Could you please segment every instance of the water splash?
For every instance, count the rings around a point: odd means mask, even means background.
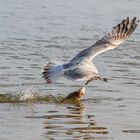
[[[34,92],[32,88],[27,88],[29,89],[21,90],[20,89],[19,94],[16,95],[19,97],[19,101],[23,101],[23,102],[31,100],[33,100],[38,96],[37,92]]]
[[[57,96],[49,95],[42,95],[40,94],[31,87],[32,88],[25,89],[21,89],[16,92],[17,93],[12,93],[0,94],[0,103],[21,103],[25,102],[32,103],[38,103],[36,102],[43,103],[59,103],[74,104],[78,105],[82,103],[80,102],[82,101],[76,100],[77,99],[72,97],[67,99],[67,96],[62,95]],[[74,91],[73,93],[75,93]],[[70,94],[72,94],[71,92]]]

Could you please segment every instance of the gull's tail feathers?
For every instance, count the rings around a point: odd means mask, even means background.
[[[107,33],[103,38],[100,38],[102,39],[96,42],[98,44],[99,42],[99,44],[103,42],[105,42],[109,43],[113,45],[117,45],[116,46],[122,43],[123,42],[133,33],[137,26],[139,22],[139,20],[135,17],[131,20],[130,21],[128,16],[126,19],[122,20],[122,22],[117,25],[118,26],[113,27],[111,32]]]
[[[43,66],[41,71],[42,73],[42,77],[45,79],[46,83],[50,84],[53,83],[60,78],[63,74],[63,68],[64,70],[63,65],[57,65],[51,62],[49,62]]]

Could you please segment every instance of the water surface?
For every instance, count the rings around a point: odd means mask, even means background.
[[[56,84],[51,86],[45,84],[41,76],[40,70],[42,65],[49,61],[56,61],[61,64],[68,61],[79,51],[93,44],[98,39],[124,18],[128,16],[132,17],[136,16],[140,18],[139,0],[120,0],[116,1],[108,0],[76,0],[60,0],[10,0],[0,0],[0,75],[0,94],[13,94],[18,95],[20,91],[31,89],[36,93],[43,97],[48,95],[59,96],[64,96],[78,89],[82,83],[72,82],[62,78]],[[69,103],[42,102],[0,103],[0,139],[5,140],[17,140],[21,139],[26,140],[60,140],[102,139],[131,140],[139,140],[140,136],[140,122],[139,118],[140,114],[140,64],[140,28],[138,27],[136,31],[129,40],[124,43],[118,48],[114,50],[106,52],[95,58],[94,62],[102,74],[109,79],[108,83],[97,81],[90,83],[86,90],[86,95],[83,100],[77,104]]]

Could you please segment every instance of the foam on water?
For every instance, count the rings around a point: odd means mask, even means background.
[[[31,100],[35,99],[37,95],[36,92],[34,92],[32,88],[28,88],[30,89],[22,90],[21,90],[19,94],[17,94],[19,97],[19,101],[24,101]]]

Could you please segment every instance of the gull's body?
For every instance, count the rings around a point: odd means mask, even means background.
[[[67,63],[66,64],[58,65],[55,64],[50,62],[44,65],[43,69],[42,70],[43,77],[46,81],[48,83],[53,83],[62,76],[67,78],[71,80],[81,81],[85,81],[87,85],[89,81],[96,80],[101,80],[106,81],[107,79],[102,77],[95,66],[92,61],[95,57],[97,55],[105,51],[110,50],[115,48],[129,37],[133,32],[137,26],[139,21],[135,18],[133,18],[130,22],[128,17],[125,19],[119,24],[115,27],[113,27],[112,31],[108,33],[103,37],[96,42],[95,44],[90,47],[83,50],[79,53]]]

